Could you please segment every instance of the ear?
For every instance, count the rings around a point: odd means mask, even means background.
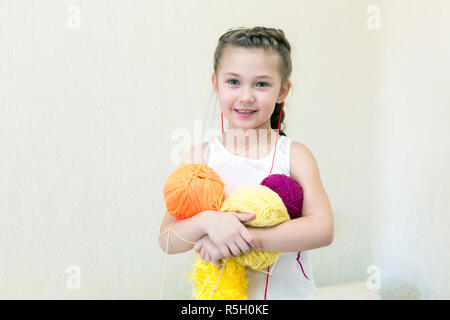
[[[217,94],[218,87],[217,84],[215,82],[217,81],[217,77],[216,77],[215,73],[212,73],[212,75],[211,79],[212,85],[214,89],[216,96]]]
[[[277,99],[277,103],[280,103],[284,101],[290,90],[291,86],[291,82],[290,80],[286,80],[284,84]]]

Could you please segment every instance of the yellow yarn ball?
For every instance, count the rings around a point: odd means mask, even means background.
[[[224,268],[217,266],[212,263],[206,264],[198,255],[193,266],[193,273],[188,275],[193,281],[193,290],[192,295],[195,300],[246,300],[247,298],[246,292],[248,281],[245,276],[245,267],[240,264],[233,258],[226,260]]]
[[[255,270],[258,270],[266,268],[276,262],[279,257],[283,253],[281,252],[257,251],[252,250],[249,254],[243,254],[235,257],[236,261],[243,266],[247,266]]]
[[[220,210],[224,212],[251,213],[256,213],[256,218],[245,223],[246,226],[255,227],[266,227],[273,226],[286,221],[290,219],[288,212],[282,200],[278,194],[269,188],[262,185],[251,184],[239,187],[232,190],[224,202]],[[236,261],[244,266],[248,266],[253,269],[262,269],[274,263],[282,253],[280,252],[256,251],[252,250],[249,254],[245,254],[235,257]]]

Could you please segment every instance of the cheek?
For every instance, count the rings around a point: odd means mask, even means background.
[[[233,107],[236,100],[236,97],[232,94],[234,93],[230,92],[224,91],[219,98],[222,107],[227,108]]]
[[[260,105],[266,110],[270,109],[274,109],[276,101],[276,97],[275,97],[271,94],[264,94],[259,97],[259,99]]]
[[[268,101],[273,102],[274,105],[276,101],[276,100],[278,96],[277,96],[276,92],[272,91],[265,92],[263,95],[264,100]]]

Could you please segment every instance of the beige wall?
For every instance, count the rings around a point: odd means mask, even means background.
[[[380,69],[378,98],[379,102],[373,124],[373,154],[376,162],[372,217],[370,247],[372,260],[381,268],[381,294],[384,299],[450,299],[449,257],[450,237],[448,232],[450,225],[450,137],[449,121],[450,117],[450,36],[443,30],[450,30],[450,2],[444,1],[383,1],[381,5],[384,15],[382,27],[379,37],[378,56]]]
[[[176,141],[172,141],[172,133],[184,130],[194,133],[194,121],[202,121],[210,93],[213,53],[219,36],[231,27],[262,25],[283,28],[292,46],[293,90],[286,100],[286,131],[290,137],[307,145],[316,156],[324,184],[332,203],[335,219],[335,240],[331,246],[311,251],[315,279],[318,286],[354,281],[366,281],[368,266],[375,265],[380,269],[382,298],[450,298],[448,274],[449,179],[448,169],[449,149],[449,40],[445,41],[443,30],[449,30],[449,1],[286,1],[81,1],[0,1],[0,298],[122,299],[159,299],[164,257],[157,243],[158,224],[164,210],[162,187],[167,176],[177,165],[171,159]],[[190,270],[191,252],[168,257],[165,271],[164,298],[188,299],[189,284],[184,276]],[[380,8],[381,30],[368,29],[366,9],[372,4]],[[80,288],[76,289],[76,278],[79,270]],[[77,8],[81,22],[77,28]]]

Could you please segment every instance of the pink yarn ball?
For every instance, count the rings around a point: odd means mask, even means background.
[[[286,208],[291,219],[301,217],[302,208],[303,200],[303,189],[297,181],[291,177],[287,176],[283,174],[272,174],[265,178],[260,184],[265,186],[276,192],[282,200]]]

